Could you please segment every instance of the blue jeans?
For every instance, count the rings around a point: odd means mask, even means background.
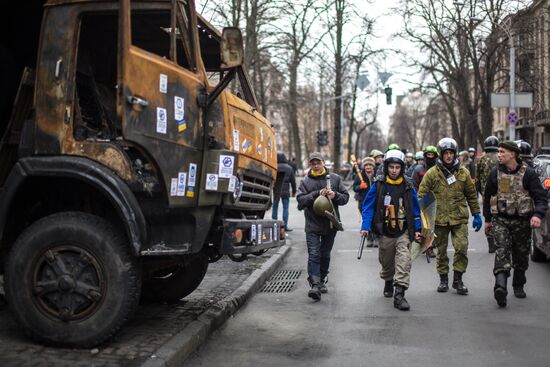
[[[329,273],[329,269],[331,252],[336,234],[336,230],[327,235],[321,235],[314,233],[306,232],[306,240],[308,251],[308,275],[311,277],[318,277],[322,279]]]
[[[289,197],[283,197],[279,198],[281,199],[283,206],[283,220],[285,224],[285,228],[287,228],[288,224],[289,210]],[[273,203],[272,212],[272,219],[277,220],[278,218],[278,212],[279,202],[278,200]]]

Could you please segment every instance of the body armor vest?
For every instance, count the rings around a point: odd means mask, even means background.
[[[523,163],[518,171],[514,174],[509,174],[499,170],[497,171],[498,189],[497,195],[490,198],[491,210],[491,214],[501,214],[509,216],[518,216],[527,217],[532,215],[534,208],[533,201],[528,192],[523,186],[523,178],[527,169],[527,165]]]

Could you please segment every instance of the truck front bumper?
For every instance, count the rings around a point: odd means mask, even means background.
[[[223,234],[222,239],[221,254],[243,254],[260,252],[267,249],[281,246],[285,244],[284,222],[276,220],[260,219],[256,220],[238,219],[225,219],[223,223]]]

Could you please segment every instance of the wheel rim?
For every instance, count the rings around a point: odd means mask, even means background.
[[[80,321],[94,314],[100,307],[106,295],[105,271],[95,256],[76,244],[55,245],[41,254],[35,262],[32,283],[33,299],[39,310],[46,315],[65,322]]]

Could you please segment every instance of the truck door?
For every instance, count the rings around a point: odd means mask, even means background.
[[[117,111],[122,120],[122,130],[124,138],[139,145],[151,158],[157,167],[170,207],[186,207],[195,205],[199,184],[203,143],[203,122],[202,111],[198,106],[197,97],[205,87],[202,76],[197,72],[192,33],[190,23],[192,9],[187,2],[181,0],[163,3],[156,2],[154,7],[140,7],[138,3],[130,5],[130,0],[122,0],[119,16],[118,75]]]

